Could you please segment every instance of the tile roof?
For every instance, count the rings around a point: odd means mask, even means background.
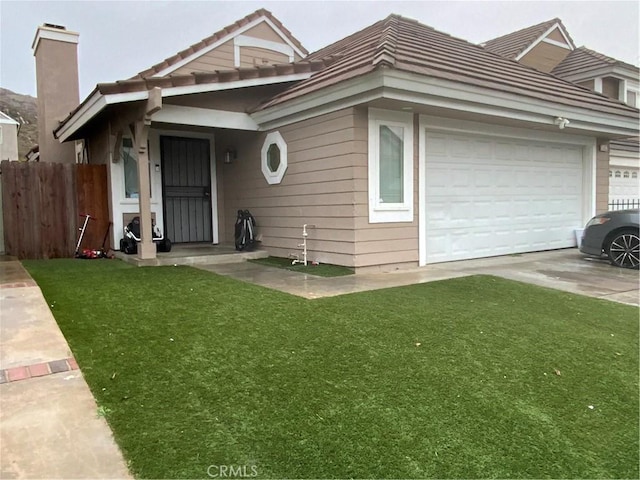
[[[640,140],[637,136],[633,138],[613,140],[610,141],[610,146],[611,150],[625,151],[630,152],[640,152]]]
[[[551,72],[555,76],[563,77],[578,73],[580,73],[605,67],[621,66],[627,68],[635,70],[636,72],[640,71],[638,67],[618,60],[582,46],[570,52]]]
[[[558,17],[550,20],[498,37],[483,43],[482,46],[488,50],[509,59],[515,59],[543,34],[556,23],[560,25],[572,44],[573,42],[562,22]]]
[[[236,31],[242,27],[262,17],[266,17],[301,51],[306,55],[308,52],[304,47],[291,33],[272,13],[265,9],[260,9],[223,28],[210,36],[191,46],[139,73],[133,77],[135,79],[148,78],[188,57]]]
[[[348,37],[309,55],[306,60],[318,61],[326,57],[334,59],[331,64],[308,79],[300,81],[258,108],[264,109],[355,77],[361,76],[380,68],[387,68],[525,96],[541,100],[627,116],[638,117],[638,110],[576,85],[495,54],[482,47],[438,31],[417,21],[396,15],[390,16]]]
[[[61,123],[56,132],[98,92],[103,95],[144,91],[157,87],[165,88],[223,83],[241,80],[275,77],[299,73],[312,73],[311,77],[297,82],[255,109],[259,111],[324,88],[381,69],[387,68],[525,96],[551,102],[631,117],[638,117],[638,110],[572,83],[523,65],[486,50],[482,47],[438,31],[411,19],[393,14],[387,18],[311,54],[301,61],[285,64],[239,68],[211,73],[195,73],[162,77],[137,77],[111,83],[99,83],[92,93]]]

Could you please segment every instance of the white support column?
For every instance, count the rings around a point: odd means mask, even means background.
[[[619,79],[619,90],[618,99],[623,102],[627,104],[627,81],[624,79]]]
[[[598,77],[594,79],[594,91],[600,93],[602,93],[603,89],[602,82],[602,77]]]

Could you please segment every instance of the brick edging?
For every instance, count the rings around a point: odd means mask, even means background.
[[[63,372],[75,370],[79,369],[77,362],[73,357],[63,359],[28,365],[9,368],[0,370],[0,384],[24,380],[31,378],[40,377]]]

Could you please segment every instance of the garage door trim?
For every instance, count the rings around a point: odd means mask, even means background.
[[[420,115],[419,119],[418,170],[419,193],[418,198],[419,238],[419,266],[427,265],[426,202],[426,131],[453,134],[460,134],[477,135],[499,139],[542,142],[548,145],[561,145],[578,146],[582,148],[583,174],[582,224],[586,223],[595,211],[596,146],[596,139],[591,137],[557,133],[552,131],[542,131],[479,123],[424,115]],[[554,121],[550,117],[550,125]]]

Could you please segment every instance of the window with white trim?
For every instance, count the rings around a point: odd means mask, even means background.
[[[413,113],[408,113],[375,109],[369,109],[368,167],[369,207],[369,223],[406,222],[413,222]]]
[[[627,104],[633,107],[638,107],[638,92],[630,89],[628,89],[626,93],[627,93],[626,98],[627,96]]]
[[[139,194],[138,187],[138,176],[137,161],[134,154],[133,144],[131,138],[122,138],[120,153],[124,170],[124,184],[125,198],[138,198]]]
[[[264,176],[269,184],[280,184],[287,168],[287,145],[280,133],[277,131],[268,134],[265,139],[261,152],[261,169]]]
[[[122,162],[124,173],[124,195],[126,199],[135,199],[139,198],[138,170],[137,157],[135,153],[132,139],[127,137],[123,137],[120,147],[120,158]],[[152,185],[151,180],[151,162],[149,162],[149,184]]]

